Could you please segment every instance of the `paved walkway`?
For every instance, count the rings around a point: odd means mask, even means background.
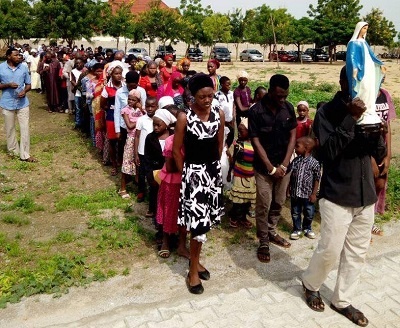
[[[272,249],[272,262],[267,265],[257,263],[255,257],[241,261],[237,257],[242,253],[221,254],[211,262],[205,262],[212,275],[210,281],[204,282],[205,292],[199,296],[189,294],[185,287],[184,280],[187,264],[180,259],[170,262],[161,262],[160,268],[147,269],[147,276],[154,277],[153,284],[139,284],[143,278],[140,268],[127,277],[89,287],[87,290],[77,289],[59,299],[43,296],[29,299],[0,311],[0,327],[5,327],[88,328],[168,328],[191,327],[189,328],[282,327],[310,328],[317,327],[355,327],[350,321],[333,311],[327,306],[325,312],[319,313],[310,310],[304,302],[299,276],[306,266],[313,251],[308,240],[301,240],[304,244],[302,251],[296,250],[287,252],[277,248]],[[399,243],[400,223],[393,223],[385,226],[385,236],[374,238],[354,303],[358,307],[363,311],[370,321],[369,327],[400,327],[400,250]],[[320,292],[328,306],[335,280],[336,272],[332,271]],[[289,262],[284,263],[284,258],[290,258]],[[248,254],[253,254],[255,250],[251,249]]]

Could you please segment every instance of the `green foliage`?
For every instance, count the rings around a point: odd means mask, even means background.
[[[36,211],[43,211],[44,207],[40,205],[36,204],[32,196],[30,195],[20,195],[13,203],[9,204],[4,203],[0,204],[0,210],[5,211],[13,210],[17,210],[21,211],[26,214],[32,213]]]
[[[32,12],[32,8],[27,0],[0,0],[0,38],[4,40],[6,45],[11,45],[14,40],[28,38],[32,37],[34,34],[33,27]]]
[[[387,205],[390,212],[395,214],[397,217],[400,209],[400,170],[399,159],[393,159],[389,171],[388,179],[387,198]]]
[[[359,0],[318,0],[316,7],[310,4],[308,14],[313,19],[314,25],[313,29],[315,33],[315,38],[314,42],[319,46],[345,44],[350,40],[357,22],[359,21],[360,14],[359,13],[363,6],[361,5]]]
[[[20,216],[14,213],[6,213],[0,215],[2,223],[3,222],[9,224],[13,224],[19,226],[27,225],[30,224],[30,220],[26,218]]]
[[[245,33],[246,39],[251,42],[258,44],[264,48],[272,45],[276,43],[285,43],[285,41],[289,39],[289,27],[293,17],[287,13],[287,10],[283,8],[279,9],[272,9],[266,5],[262,5],[254,10],[247,11],[245,20],[246,24]]]
[[[158,38],[165,45],[169,39],[169,43],[173,42],[178,39],[183,27],[184,28],[187,27],[180,14],[176,10],[170,9],[166,9],[160,8],[160,0],[155,0],[150,3],[150,8],[139,16],[138,19],[143,29],[145,36],[152,40]]]
[[[77,39],[85,38],[89,41],[92,36],[101,31],[103,17],[102,13],[108,5],[99,0],[41,0],[34,4],[35,17],[37,25],[36,30],[37,36],[43,36],[49,38],[62,39],[67,41],[70,47],[73,41]]]
[[[55,207],[57,212],[69,210],[75,210],[88,211],[94,214],[98,213],[99,210],[111,208],[119,209],[123,209],[127,204],[119,197],[118,197],[114,190],[99,190],[90,195],[82,193],[77,192],[73,192],[65,195],[65,197],[56,202]]]
[[[202,24],[203,29],[206,36],[211,43],[214,44],[217,42],[223,42],[225,43],[229,41],[231,37],[231,26],[228,16],[218,13],[205,17]]]
[[[386,19],[383,15],[382,10],[376,8],[372,8],[371,12],[366,15],[363,19],[363,21],[368,22],[369,28],[368,26],[367,40],[370,45],[383,45],[389,47],[393,46],[394,40],[396,36],[396,32],[394,24]]]

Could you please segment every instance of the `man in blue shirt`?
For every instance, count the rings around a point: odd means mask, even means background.
[[[25,94],[31,89],[31,80],[27,66],[21,64],[18,50],[10,48],[6,52],[7,61],[0,64],[0,89],[2,93],[0,100],[0,107],[4,115],[7,144],[7,150],[11,156],[19,155],[21,160],[29,162],[36,162],[36,159],[30,156],[29,115],[29,101]],[[16,115],[20,128],[20,146],[16,137],[15,120]]]

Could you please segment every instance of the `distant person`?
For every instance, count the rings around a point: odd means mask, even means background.
[[[303,100],[304,101],[300,101],[297,105],[297,116],[296,139],[298,139],[305,136],[310,136],[312,132],[312,127],[313,121],[309,116],[309,107],[308,102]]]
[[[6,61],[0,64],[0,89],[2,93],[0,101],[0,107],[4,116],[5,129],[7,144],[7,150],[10,156],[19,156],[22,161],[31,162],[38,162],[35,158],[30,155],[29,113],[29,100],[25,95],[31,88],[31,79],[29,73],[28,68],[20,63],[19,54],[18,50],[10,48],[6,52]],[[16,127],[15,122],[18,118],[20,133],[20,143],[18,143],[16,136]]]
[[[217,73],[217,71],[220,67],[220,62],[216,59],[209,59],[207,63],[207,69],[209,73],[209,75],[213,82],[214,88],[214,92],[216,92],[220,90],[220,83],[219,79],[222,77]]]
[[[247,86],[248,80],[248,73],[245,71],[240,71],[237,75],[239,86],[234,90],[234,94],[236,113],[236,124],[238,125],[243,117],[248,117],[248,111],[252,103],[251,92],[250,88]]]
[[[386,192],[388,180],[388,175],[390,164],[390,160],[392,155],[391,148],[392,143],[391,132],[391,121],[396,118],[396,113],[393,101],[388,91],[381,87],[379,90],[376,102],[376,112],[381,119],[385,126],[384,133],[384,138],[387,148],[387,154],[382,162],[379,166],[372,157],[372,162],[375,180],[375,186],[378,199],[375,205],[375,213],[384,214],[386,205]],[[372,233],[376,235],[383,235],[383,231],[378,226],[374,224],[372,228]]]

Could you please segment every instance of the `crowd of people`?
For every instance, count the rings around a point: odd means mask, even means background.
[[[303,286],[307,303],[313,310],[324,311],[324,306],[318,290],[331,268],[326,262],[337,258],[344,243],[351,247],[346,235],[355,218],[371,217],[371,206],[376,203],[375,212],[383,214],[388,170],[390,159],[390,120],[395,117],[394,107],[388,92],[381,88],[375,107],[387,128],[374,139],[358,136],[356,123],[365,111],[365,104],[358,99],[349,101],[349,85],[345,67],[340,74],[341,90],[332,101],[318,104],[315,123],[309,116],[310,106],[305,99],[294,106],[287,100],[290,84],[286,75],[276,74],[271,77],[268,88],[260,86],[252,92],[248,85],[249,75],[245,70],[237,73],[238,87],[231,91],[231,78],[217,74],[221,64],[213,58],[207,62],[207,74],[190,70],[190,61],[184,57],[175,66],[171,55],[154,61],[149,57],[125,56],[123,51],[96,49],[49,47],[43,45],[37,50],[25,46],[7,50],[7,62],[0,65],[0,87],[3,91],[0,105],[6,118],[14,112],[21,112],[28,107],[26,93],[30,90],[45,93],[49,112],[68,112],[75,115],[75,128],[87,134],[105,166],[110,164],[112,177],[120,174],[118,194],[124,199],[132,199],[132,192],[128,192],[127,183],[136,184],[136,202],[143,202],[147,195],[148,207],[146,217],[152,218],[157,232],[158,256],[168,258],[175,247],[179,256],[189,259],[189,270],[186,280],[188,291],[200,295],[204,290],[201,280],[210,280],[210,273],[200,262],[200,253],[208,231],[226,215],[232,229],[251,228],[254,217],[259,245],[256,255],[260,262],[267,263],[271,260],[269,242],[284,248],[291,248],[291,243],[280,235],[277,228],[284,202],[289,196],[293,228],[290,239],[297,240],[303,236],[312,239],[317,237],[312,228],[316,200],[320,197],[321,225],[321,240],[307,270],[303,276]],[[340,279],[349,280],[338,289],[331,307],[349,317],[347,296],[357,275],[343,274]],[[14,126],[6,119],[8,152],[21,155],[22,160],[34,159],[29,155],[29,135],[21,140],[21,152],[17,147]],[[25,101],[16,107],[8,106],[8,91],[19,91],[17,98]],[[381,230],[370,222],[369,231],[363,230],[362,249],[372,233],[382,234]],[[360,326],[366,321],[354,308],[350,314]],[[224,203],[224,189],[232,205],[226,214]],[[20,71],[19,82],[15,86],[10,75]],[[328,260],[326,252],[330,246],[338,250]],[[347,218],[338,228],[337,215]],[[187,248],[187,233],[191,239]],[[359,263],[365,258],[362,253]]]

